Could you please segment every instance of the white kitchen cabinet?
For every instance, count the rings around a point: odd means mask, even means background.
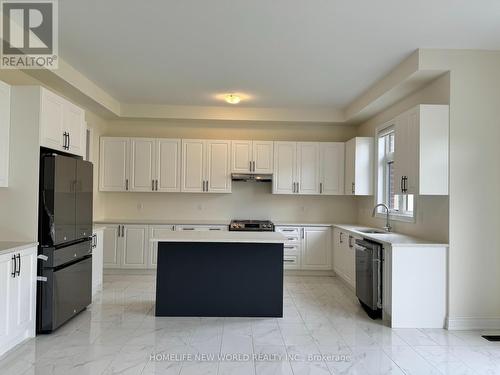
[[[114,224],[106,224],[106,227],[103,231],[103,264],[104,268],[120,268],[121,264],[121,255],[119,245],[119,241],[122,235],[122,225]]]
[[[398,116],[395,121],[395,135],[394,172],[395,186],[397,193],[406,194],[431,195],[448,195],[449,143],[449,105],[420,105]]]
[[[10,130],[10,114],[11,92],[10,86],[0,81],[0,187],[8,187],[9,168]]]
[[[36,308],[37,247],[34,247],[18,250],[15,249],[11,252],[0,255],[0,297],[2,301],[0,308],[0,355],[1,355],[26,339],[35,336]],[[14,266],[17,262],[17,274]],[[14,257],[18,257],[16,263]]]
[[[130,152],[130,182],[129,191],[140,191],[145,192],[154,191],[155,187],[156,171],[155,161],[156,163],[155,150],[156,143],[155,139],[147,138],[131,138],[129,142]]]
[[[155,225],[153,226],[149,226],[149,239],[157,238],[161,238],[163,235],[167,235],[170,231],[171,232],[175,230],[175,225]],[[158,242],[150,242],[149,246],[150,250],[148,268],[156,268],[157,264],[158,246]]]
[[[111,137],[101,137],[100,142],[100,150],[99,187],[100,191],[114,191],[119,192],[129,190],[129,152],[130,138]]]
[[[142,269],[147,268],[149,263],[149,234],[147,225],[107,224],[104,230],[104,268]]]
[[[332,269],[332,235],[331,228],[327,226],[316,227],[312,226],[276,226],[275,231],[282,234],[286,237],[284,245],[284,270],[320,270],[327,271]]]
[[[40,94],[40,142],[41,146],[56,150],[65,152],[80,156],[84,156],[86,145],[86,131],[85,114],[83,110],[69,101],[44,88],[35,88]]]
[[[296,181],[297,177],[296,168],[296,159],[297,151],[296,142],[287,142],[279,141],[274,143],[274,165],[273,188],[273,194],[296,194]]]
[[[345,144],[343,142],[320,142],[320,168],[319,175],[320,183],[320,194],[325,195],[344,195]]]
[[[333,264],[334,272],[353,288],[355,288],[355,251],[354,244],[356,238],[349,232],[338,228],[334,228]]]
[[[345,186],[344,190],[346,195],[373,195],[373,162],[374,142],[372,137],[356,137],[345,143]]]
[[[181,191],[186,192],[227,193],[231,193],[230,158],[230,153],[231,141],[203,140],[182,140],[182,166]]]
[[[122,235],[118,242],[119,247],[121,251],[121,268],[147,268],[148,264],[148,251],[149,247],[148,240],[148,227],[144,225],[124,225],[122,231]]]
[[[174,230],[181,231],[227,231],[228,229],[228,225],[176,225]]]
[[[205,192],[205,140],[182,140],[182,166],[181,189],[182,192]]]
[[[273,173],[273,141],[268,141],[233,140],[231,143],[231,171],[234,173],[250,173],[269,174]]]
[[[297,177],[296,181],[297,185],[297,192],[300,194],[320,194],[320,170],[319,166],[320,162],[320,156],[319,143],[315,142],[297,142],[297,159],[296,163],[297,173]]]
[[[207,188],[206,192],[213,193],[231,193],[230,159],[230,155],[231,141],[216,141],[208,140],[205,141],[206,147],[206,182]]]
[[[303,238],[302,255],[301,259],[302,263],[301,268],[305,270],[332,270],[332,252],[331,241],[332,235],[330,227],[303,227]]]
[[[155,191],[162,192],[180,192],[181,162],[181,139],[156,139],[156,146],[155,153],[156,157],[155,164],[156,168],[155,181]]]
[[[95,297],[98,292],[102,291],[103,279],[103,256],[104,246],[103,248],[104,234],[104,229],[98,229],[93,232],[92,241],[92,296]]]

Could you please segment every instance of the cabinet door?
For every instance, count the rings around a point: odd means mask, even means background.
[[[215,193],[231,193],[230,159],[230,152],[231,142],[222,140],[220,141],[214,141],[210,140],[206,142],[206,178],[208,185],[208,192]]]
[[[22,336],[28,334],[34,335],[35,325],[36,297],[36,282],[37,248],[32,248],[23,250],[19,253],[20,257],[18,263],[19,275],[14,279],[13,286],[13,293],[16,303],[11,310],[12,313],[10,321],[11,326],[16,328]]]
[[[156,226],[149,226],[149,233],[150,239],[156,238],[160,238],[164,235],[166,235],[174,230],[176,226],[170,225],[160,225]],[[158,244],[157,242],[151,242],[149,246],[150,248],[149,265],[148,263],[149,268],[156,268],[157,264],[157,260]]]
[[[106,137],[102,137],[100,141],[100,166],[99,170],[100,182],[100,191],[126,191],[128,187],[129,169],[129,162],[128,158],[129,154],[129,138]]]
[[[403,113],[397,117],[395,121],[394,152],[394,178],[395,192],[399,194],[403,193],[403,179],[407,174],[408,167],[409,149],[409,117],[407,113]]]
[[[356,143],[356,139],[354,138],[345,143],[345,182],[344,193],[347,195],[355,195],[355,161]]]
[[[103,273],[103,239],[104,235],[103,230],[99,230],[93,233],[94,239],[94,247],[92,250],[92,294],[93,296],[102,289]]]
[[[8,187],[9,163],[9,149],[10,117],[10,86],[0,81],[0,187]]]
[[[343,142],[325,142],[320,144],[320,193],[324,195],[340,195],[344,194],[344,163],[345,147]]]
[[[122,268],[147,268],[147,264],[148,260],[147,255],[147,241],[148,235],[147,230],[147,226],[141,225],[124,225],[124,232],[122,252],[122,260],[121,264]]]
[[[303,252],[301,259],[302,265],[302,269],[313,270],[332,270],[332,259],[331,236],[331,229],[326,227],[304,227],[304,240],[302,248]]]
[[[338,276],[343,277],[344,270],[343,263],[343,251],[342,247],[345,237],[342,231],[338,228],[334,228],[334,232],[333,255],[333,268],[335,272]]]
[[[251,163],[253,159],[252,151],[252,141],[239,140],[237,141],[232,141],[231,147],[232,151],[231,164],[231,171],[234,173],[251,173]]]
[[[297,170],[298,176],[297,178],[299,194],[319,194],[319,144],[315,142],[299,142],[297,145]]]
[[[347,240],[344,244],[345,262],[345,274],[346,280],[351,287],[355,288],[355,281],[356,277],[355,272],[355,249],[354,245],[356,238],[349,233],[346,233]]]
[[[41,102],[40,125],[41,146],[56,150],[65,151],[62,146],[64,141],[63,133],[66,131],[64,126],[63,117],[65,100],[51,92],[41,88]]]
[[[0,301],[3,301],[0,304],[0,355],[9,349],[8,344],[10,334],[13,328],[10,326],[9,317],[12,302],[11,299],[11,291],[12,287],[11,285],[14,279],[11,275],[14,269],[14,263],[12,259],[14,254],[5,254],[0,256]]]
[[[296,180],[296,142],[274,142],[274,166],[273,189],[273,194],[294,194],[294,188]]]
[[[254,172],[256,173],[269,174],[273,173],[273,148],[274,142],[270,141],[253,141],[252,145],[252,149],[253,159],[255,169]]]
[[[121,225],[107,225],[103,232],[103,266],[106,268],[119,268],[121,259],[120,257],[119,244],[121,242]]]
[[[85,122],[85,115],[82,109],[67,101],[64,101],[63,116],[63,125],[64,129],[69,135],[69,148],[68,152],[76,155],[83,156],[85,151],[86,144],[85,139],[85,133],[86,129]]]
[[[205,179],[204,166],[204,158],[205,144],[203,140],[182,140],[182,163],[181,186],[181,192],[203,192],[203,188]]]
[[[154,190],[155,170],[155,147],[156,143],[155,139],[143,138],[130,138],[130,185],[129,190],[134,191],[150,192]]]
[[[407,155],[405,167],[406,169],[405,173],[406,177],[406,194],[418,194],[419,178],[419,121],[419,107],[409,110],[407,114],[408,119],[407,124],[407,141],[406,145],[407,149]]]
[[[157,189],[155,186],[155,191],[166,192],[180,192],[181,161],[181,139],[158,139],[156,142],[156,171]]]

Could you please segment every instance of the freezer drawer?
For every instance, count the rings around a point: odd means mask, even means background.
[[[87,307],[91,302],[92,286],[92,257],[88,256],[81,260],[60,268],[48,268],[42,269],[42,276],[47,280],[43,282],[39,282],[38,297],[37,326],[37,332],[51,332],[60,326]]]

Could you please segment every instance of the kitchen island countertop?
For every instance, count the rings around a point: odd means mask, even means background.
[[[167,234],[161,236],[163,237],[149,239],[152,242],[207,242],[230,243],[283,243],[286,241],[286,237],[279,233],[275,232],[249,232],[227,231],[205,231],[201,232],[197,231],[173,231]]]

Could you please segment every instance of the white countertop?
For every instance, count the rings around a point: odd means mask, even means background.
[[[93,223],[98,224],[119,224],[158,225],[229,225],[229,220],[187,220],[153,219],[104,219],[100,220],[97,220]]]
[[[38,242],[20,242],[4,241],[0,241],[0,255],[4,253],[8,253],[21,250],[38,245]]]
[[[360,237],[366,238],[374,241],[388,244],[394,247],[448,247],[448,244],[440,243],[398,233],[364,233],[358,230],[361,229],[380,229],[359,225],[335,224],[334,227],[346,230]]]
[[[178,231],[180,232],[173,231],[159,238],[150,239],[151,242],[213,242],[236,243],[283,243],[286,241],[286,237],[279,233],[275,232],[241,232],[219,231],[210,232],[206,231],[203,232],[199,231]]]

